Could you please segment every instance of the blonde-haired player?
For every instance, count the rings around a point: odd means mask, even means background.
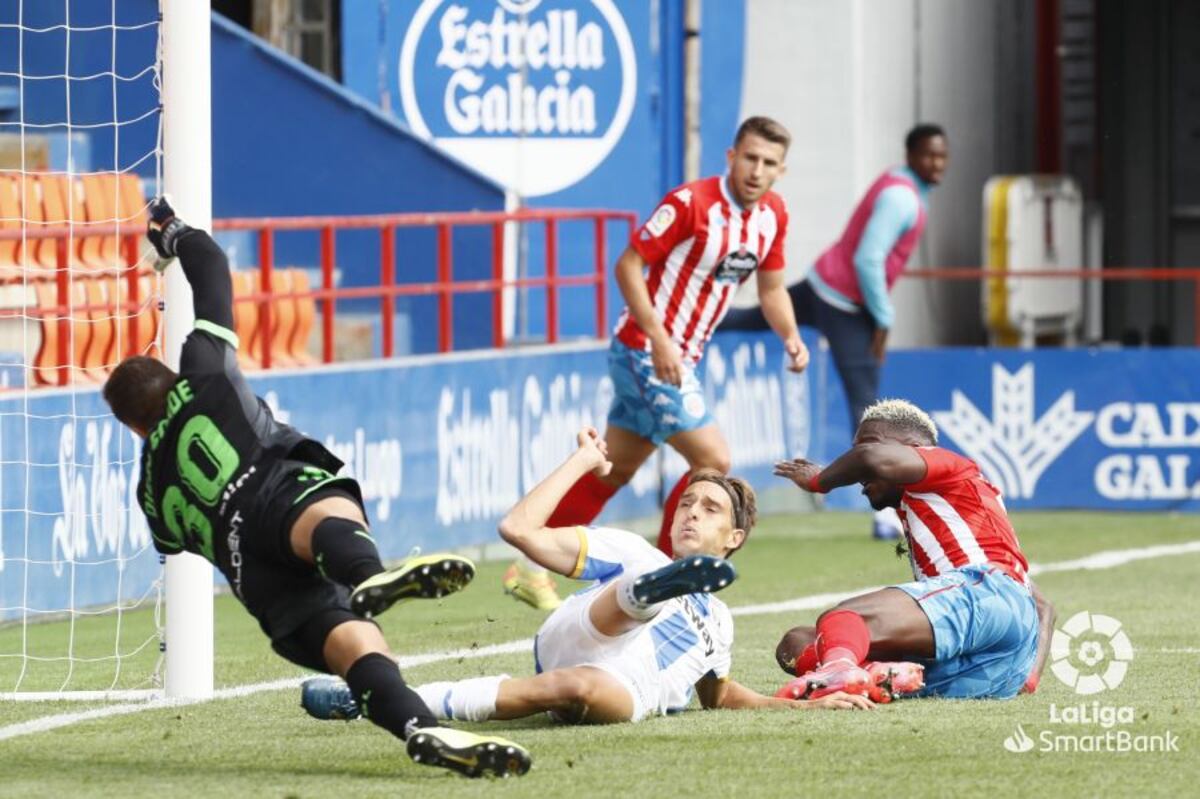
[[[1029,580],[1028,567],[997,488],[987,481],[973,461],[937,446],[937,428],[927,413],[905,400],[882,400],[866,408],[852,448],[825,467],[800,459],[777,464],[775,471],[812,493],[858,483],[874,508],[898,508],[915,580],[849,599],[820,616],[815,627],[793,627],[780,642],[777,654],[781,667],[800,676],[783,688],[784,695],[815,697],[832,690],[865,693],[880,701],[913,691],[959,698],[1006,698],[1036,688],[1046,657],[1055,612]]]

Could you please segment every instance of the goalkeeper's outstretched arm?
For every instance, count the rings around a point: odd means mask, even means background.
[[[178,258],[192,291],[194,312],[198,327],[228,340],[233,338],[232,282],[227,258],[221,249],[206,231],[193,228],[177,217],[166,198],[160,197],[151,202],[148,238],[158,253],[160,260],[157,268],[164,268],[174,258]]]

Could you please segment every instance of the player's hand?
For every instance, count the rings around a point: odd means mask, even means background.
[[[798,334],[784,341],[784,348],[789,358],[787,367],[789,371],[797,373],[803,372],[807,366],[810,358],[808,349]]]
[[[651,339],[651,355],[656,377],[663,382],[679,387],[682,383],[684,367],[679,348],[670,338],[664,337],[660,339]]]
[[[884,363],[886,352],[886,344],[889,332],[887,328],[876,328],[873,334],[870,349],[872,356],[878,364]]]
[[[777,462],[772,469],[774,474],[791,480],[802,489],[810,490],[810,480],[822,471],[822,466],[807,460],[798,458],[793,460]]]
[[[605,441],[594,427],[589,426],[582,429],[577,435],[578,454],[586,460],[592,473],[599,477],[605,476],[611,472],[613,465],[607,458],[607,446]]]
[[[147,237],[159,256],[153,267],[161,273],[176,256],[176,243],[183,233],[192,229],[176,215],[166,194],[154,199],[148,207],[149,219],[147,229]]]
[[[812,709],[845,710],[874,710],[875,704],[865,696],[849,694],[839,691],[817,699],[807,701],[808,707]]]

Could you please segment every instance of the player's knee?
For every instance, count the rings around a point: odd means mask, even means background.
[[[596,686],[594,681],[574,669],[555,673],[554,693],[557,715],[566,721],[577,723],[585,719],[589,709],[596,701]]]

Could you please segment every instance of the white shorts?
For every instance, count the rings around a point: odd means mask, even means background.
[[[545,621],[535,639],[534,655],[539,671],[585,666],[599,668],[614,677],[629,693],[633,701],[633,723],[660,711],[660,678],[652,640],[644,626],[620,636],[606,636],[596,629],[589,616],[590,605],[605,589],[598,587],[569,597]]]

